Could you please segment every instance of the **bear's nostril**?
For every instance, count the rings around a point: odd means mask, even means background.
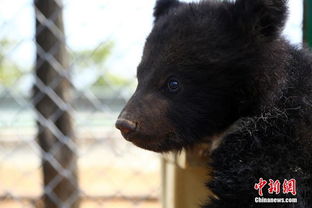
[[[120,130],[122,134],[128,134],[135,131],[136,129],[136,123],[133,122],[128,120],[122,119],[118,119],[115,124],[116,128]]]

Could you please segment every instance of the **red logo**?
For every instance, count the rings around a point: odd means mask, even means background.
[[[294,179],[292,179],[288,181],[285,178],[283,185],[283,193],[286,194],[290,193],[295,196],[296,194],[296,180]]]
[[[263,178],[259,178],[259,183],[257,183],[254,185],[254,189],[258,191],[259,196],[263,196],[263,189],[268,183],[269,189],[268,187],[268,192],[269,194],[273,194],[275,193],[276,195],[280,193],[281,191],[281,184],[279,180],[273,181],[275,180],[269,179],[269,183],[265,180]],[[283,190],[283,194],[287,194],[290,193],[295,196],[297,194],[296,191],[296,180],[294,179],[287,180],[285,179],[282,185]]]
[[[262,190],[265,186],[267,183],[268,182],[262,179],[264,178],[260,178],[259,181],[259,183],[255,184],[254,187],[255,190],[259,190],[258,191],[259,196],[263,196],[263,190]]]
[[[268,193],[271,194],[275,193],[278,194],[280,193],[280,188],[281,184],[279,180],[273,181],[275,180],[269,179],[269,183],[270,182],[268,185],[270,186],[268,190]]]

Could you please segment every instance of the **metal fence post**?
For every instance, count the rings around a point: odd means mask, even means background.
[[[303,27],[304,38],[303,38],[306,43],[310,46],[312,47],[312,1],[310,0],[304,0],[304,25],[303,23],[304,29]]]
[[[46,208],[79,208],[79,192],[77,174],[77,158],[74,140],[74,135],[70,112],[69,101],[70,101],[69,94],[70,86],[68,66],[68,59],[66,49],[62,14],[63,6],[61,0],[34,0],[36,20],[36,48],[37,50],[35,68],[35,84],[34,88],[33,101],[38,117],[37,121],[38,129],[38,142],[42,150],[43,183],[44,187],[43,203]]]

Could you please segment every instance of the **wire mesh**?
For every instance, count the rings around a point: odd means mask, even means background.
[[[44,207],[46,196],[53,204],[49,208],[58,207],[63,208],[74,207],[79,197],[82,208],[110,207],[126,208],[137,207],[147,208],[159,207],[160,181],[158,156],[149,152],[143,151],[124,141],[118,132],[113,128],[114,122],[120,110],[136,87],[135,70],[141,56],[144,40],[151,28],[153,20],[151,15],[154,1],[138,0],[133,1],[121,0],[92,0],[88,1],[80,0],[18,0],[0,0],[0,162],[0,207],[9,208],[23,208]],[[300,29],[301,25],[302,9],[298,0],[290,0],[291,16],[285,31],[286,36],[295,43],[300,43],[302,34]],[[47,32],[56,39],[51,42],[46,41],[49,47],[42,47],[42,43],[38,42],[38,35]],[[55,4],[57,8],[48,15],[37,7],[40,2]],[[52,72],[44,79],[34,72],[41,68],[44,70],[50,68]],[[73,191],[61,199],[58,193],[71,184]],[[61,44],[66,50],[66,64],[61,61],[63,57],[58,57]],[[62,12],[66,35],[56,22]],[[48,172],[56,172],[46,181],[44,168],[46,164],[50,165]],[[49,102],[43,105],[46,115],[35,106],[48,98]],[[72,134],[64,134],[63,127],[71,122]],[[64,111],[68,117],[67,123],[57,124],[64,115]],[[62,95],[59,88],[65,82],[64,90],[66,95]],[[70,155],[72,163],[66,164],[66,155]],[[39,136],[44,133],[49,136],[44,136],[40,141]],[[49,148],[44,148],[43,141],[47,143]],[[48,139],[52,134],[55,141]],[[36,88],[39,93],[34,93]]]
[[[138,0],[133,2],[108,0],[104,1],[94,0],[86,2],[82,0],[72,1],[49,0],[44,2],[55,4],[58,8],[48,15],[37,7],[40,1],[23,0],[17,1],[1,0],[0,17],[0,109],[1,113],[0,122],[0,207],[10,208],[21,207],[59,207],[63,208],[74,207],[76,202],[80,200],[80,207],[159,207],[160,178],[158,156],[139,149],[125,142],[113,127],[117,115],[135,88],[135,70],[141,54],[143,41],[151,26],[152,20],[151,14],[153,2]],[[49,47],[44,47],[37,37],[48,31],[56,40],[49,43]],[[76,190],[62,198],[56,193],[64,190],[64,180]],[[57,55],[59,51],[59,43],[66,48],[66,64],[62,63]],[[56,23],[63,11],[65,35]],[[43,70],[54,69],[45,78],[34,72],[39,68]],[[72,122],[73,134],[64,134],[63,127]],[[56,172],[48,180],[44,170],[47,163],[50,167],[49,172]],[[69,117],[66,123],[57,124],[64,115],[65,111]],[[65,96],[59,93],[60,88],[66,81]],[[69,165],[65,163],[71,153],[74,158]],[[52,201],[51,205],[46,204],[45,197]],[[46,114],[37,107],[41,103]],[[50,100],[42,104],[43,99]],[[76,176],[79,186],[76,184]]]

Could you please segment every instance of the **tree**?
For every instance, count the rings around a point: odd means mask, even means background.
[[[74,133],[71,118],[69,105],[70,101],[70,83],[68,73],[69,70],[67,52],[65,48],[65,39],[62,14],[62,0],[34,0],[34,4],[36,13],[36,41],[37,51],[35,73],[36,71],[36,81],[34,86],[33,103],[37,111],[38,117],[37,121],[38,129],[38,140],[39,144],[42,149],[42,158],[44,193],[43,201],[46,208],[58,208],[62,207],[79,208],[79,192],[77,170],[77,158]]]
[[[21,70],[20,66],[16,65],[13,61],[9,60],[6,56],[7,51],[15,44],[15,42],[5,38],[1,40],[0,41],[0,84],[3,86],[8,87],[12,87],[16,80],[23,75],[23,71],[25,71],[26,70]]]
[[[79,57],[80,61],[76,62],[76,70],[79,72],[86,70],[88,70],[88,73],[94,73],[95,80],[91,85],[96,88],[100,88],[104,91],[109,90],[113,87],[121,88],[129,85],[132,81],[129,79],[124,78],[110,71],[107,66],[107,59],[110,57],[112,49],[114,45],[113,42],[108,41],[107,43],[101,44],[98,48],[94,49],[89,49],[78,51],[74,51],[73,54],[74,57]]]

